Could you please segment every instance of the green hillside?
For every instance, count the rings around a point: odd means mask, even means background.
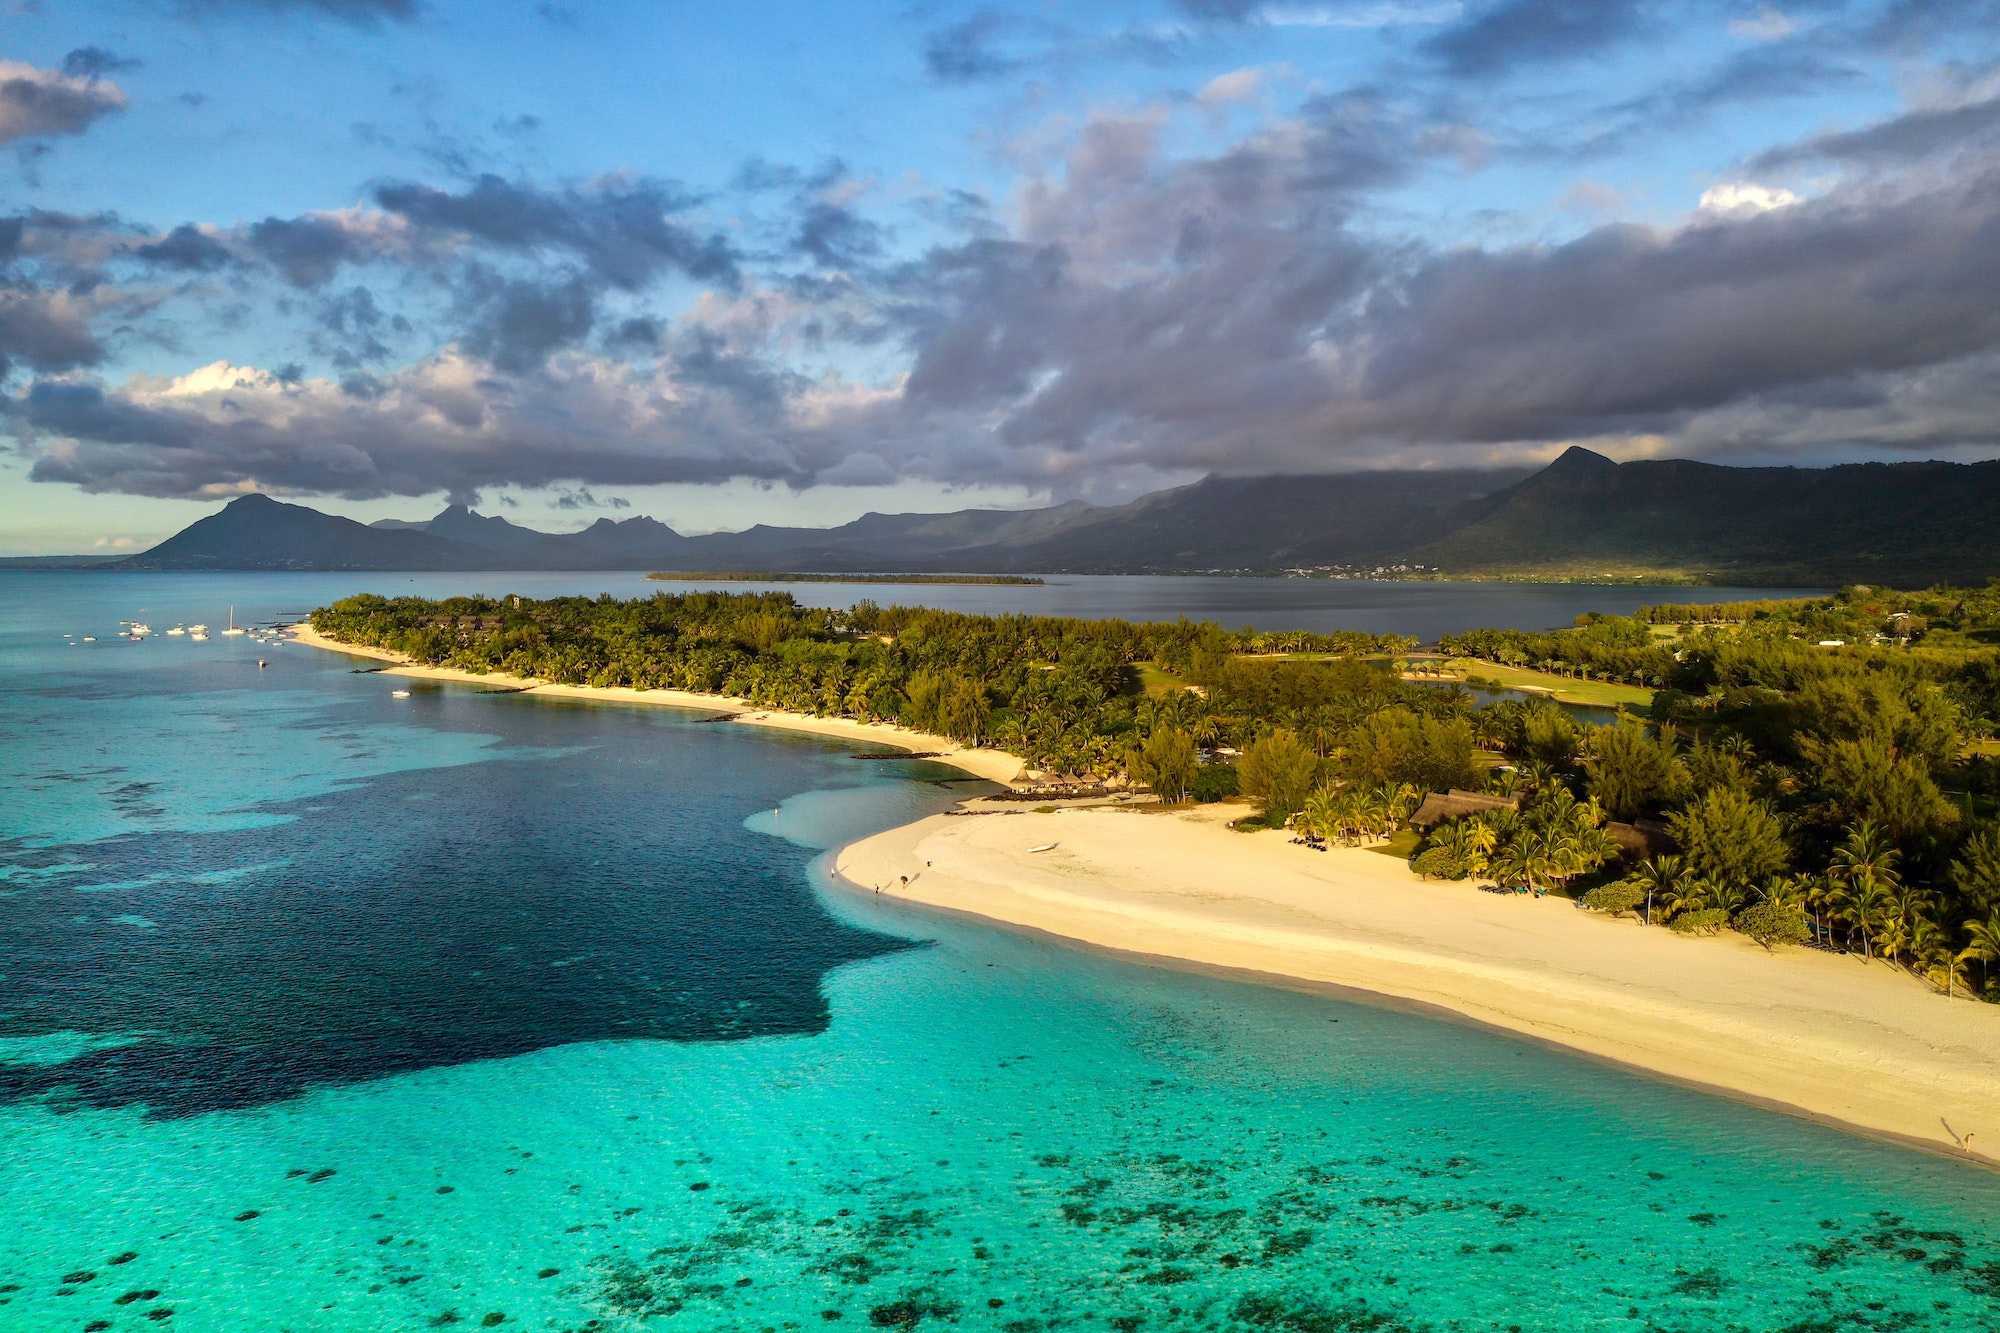
[[[2000,463],[1855,464],[1823,469],[1722,467],[1683,459],[1619,463],[1574,447],[1543,472],[1466,508],[1464,524],[1446,537],[1410,549],[1401,558],[1464,575],[1665,576],[1711,582],[1810,584],[1878,583],[1917,587],[1940,581],[1979,583],[2000,571]]]

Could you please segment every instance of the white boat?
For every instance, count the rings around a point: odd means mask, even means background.
[[[136,637],[145,635],[151,633],[150,627],[140,622],[132,622],[129,627],[129,633]]]
[[[241,636],[247,633],[246,629],[234,626],[233,617],[233,604],[229,609],[229,626],[221,633],[225,636]]]
[[[95,642],[96,640],[94,636],[85,636],[82,642]]]
[[[205,633],[193,633],[189,636],[192,641],[207,641],[210,636]]]
[[[206,624],[198,623],[187,627],[190,634],[205,634],[209,628]]]
[[[1034,846],[1027,850],[1031,853],[1040,853],[1055,849],[1060,844],[1051,842],[1051,843]]]
[[[166,631],[169,636],[180,636],[185,635],[188,631],[180,626],[176,626]]]
[[[400,689],[392,691],[391,698],[407,698],[411,696],[411,691],[407,689]]]

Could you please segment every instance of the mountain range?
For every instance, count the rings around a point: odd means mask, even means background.
[[[242,497],[148,551],[101,567],[141,570],[678,570],[1023,573],[1189,573],[1404,567],[1410,572],[1493,577],[1598,577],[1782,584],[1979,582],[2000,571],[2000,462],[1857,464],[1820,469],[1727,467],[1685,460],[1616,462],[1577,446],[1541,470],[1456,470],[1207,479],[1112,507],[1073,502],[1036,510],[867,515],[835,528],[754,527],[742,532],[686,536],[651,518],[605,519],[574,533],[546,534],[454,504],[430,520],[362,523],[254,494]]]

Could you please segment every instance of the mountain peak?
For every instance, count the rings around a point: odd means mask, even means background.
[[[1614,460],[1578,445],[1572,445],[1546,468],[1543,475],[1564,475],[1573,476],[1600,475],[1608,471],[1614,471],[1619,466]]]

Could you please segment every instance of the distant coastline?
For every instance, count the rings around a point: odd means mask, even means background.
[[[993,574],[853,573],[729,571],[696,571],[692,572],[653,572],[646,575],[649,580],[676,582],[748,582],[773,583],[886,584],[947,584],[1014,586],[1044,586],[1046,581],[1042,577]]]

